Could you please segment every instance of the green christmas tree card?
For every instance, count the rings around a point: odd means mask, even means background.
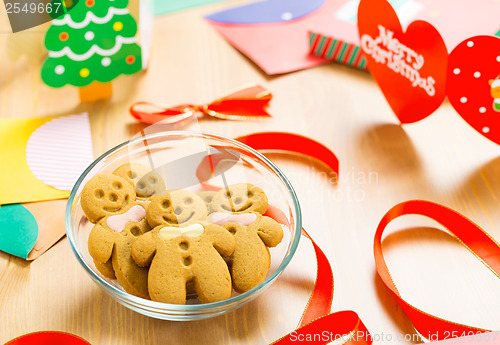
[[[72,0],[64,0],[64,4],[66,13],[53,20],[45,36],[45,46],[48,51],[48,56],[42,67],[41,74],[42,79],[47,85],[57,88],[69,84],[80,88],[80,97],[82,101],[92,101],[98,99],[112,97],[111,81],[122,74],[130,75],[140,71],[143,66],[141,48],[136,41],[138,26],[128,7],[128,0],[81,0],[74,4]]]

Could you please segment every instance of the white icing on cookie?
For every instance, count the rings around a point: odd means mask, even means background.
[[[164,227],[160,230],[158,234],[163,240],[168,241],[176,237],[180,236],[185,235],[189,237],[196,237],[200,236],[204,233],[204,229],[203,225],[199,224],[192,224],[185,227]]]
[[[233,214],[221,212],[215,212],[210,217],[211,222],[218,225],[223,225],[229,223],[235,223],[247,226],[253,223],[257,220],[257,214],[253,213]]]
[[[109,228],[117,232],[122,232],[128,222],[138,222],[146,217],[146,212],[143,207],[139,205],[135,205],[126,212],[124,214],[112,216],[108,217],[106,223]]]

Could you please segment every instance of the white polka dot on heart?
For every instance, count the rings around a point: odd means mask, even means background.
[[[460,74],[461,70],[459,68],[455,68],[453,71],[454,74],[456,75]]]
[[[480,107],[479,110],[480,113],[485,113],[486,112],[486,108],[484,107]]]
[[[474,46],[474,42],[472,41],[468,41],[467,44],[468,47],[473,47]]]
[[[483,127],[482,130],[483,133],[488,133],[490,130],[490,128],[488,127]]]
[[[482,74],[478,71],[476,71],[475,73],[474,71],[474,76],[475,78],[479,78],[481,75]]]
[[[461,103],[466,103],[468,99],[465,97],[461,97],[460,100]]]

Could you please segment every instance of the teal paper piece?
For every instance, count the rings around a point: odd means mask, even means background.
[[[159,15],[175,12],[194,7],[225,1],[228,0],[154,0],[154,15],[158,16]]]
[[[22,258],[27,259],[28,255],[33,248],[38,238],[38,225],[36,220],[32,213],[21,204],[0,205],[0,250],[5,252]]]

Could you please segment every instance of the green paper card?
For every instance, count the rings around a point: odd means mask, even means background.
[[[0,250],[19,257],[26,259],[28,255],[35,245],[38,237],[38,224],[33,214],[22,205],[20,204],[0,205]]]

